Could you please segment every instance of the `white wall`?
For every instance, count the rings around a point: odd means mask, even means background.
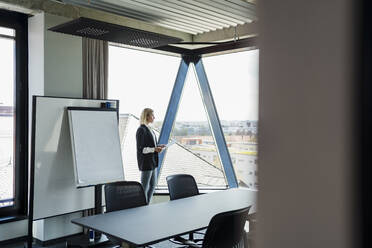
[[[45,82],[45,95],[50,96],[77,97],[82,97],[82,38],[75,36],[48,31],[48,29],[64,22],[70,21],[71,20],[63,17],[45,14],[45,45],[44,50],[45,54],[44,58],[45,62],[44,68]]]
[[[34,221],[33,229],[33,233],[34,237],[41,241],[45,241],[55,239],[74,234],[82,232],[82,228],[78,226],[71,223],[71,220],[82,217],[81,211],[76,213],[70,214],[42,220]]]
[[[29,96],[38,95],[44,95],[44,54],[45,54],[44,49],[45,37],[44,33],[45,27],[44,18],[44,14],[40,13],[28,19],[28,25],[29,59]],[[32,116],[32,97],[29,97],[29,101],[30,117]]]
[[[340,248],[353,247],[353,214],[353,178],[354,156],[353,129],[354,88],[357,83],[353,78],[353,54],[356,50],[352,43],[354,37],[352,28],[355,23],[352,14],[357,1],[346,0],[313,1],[303,0],[259,1],[260,36],[259,41],[260,52],[259,155],[258,223],[258,248],[280,247],[293,248],[325,248],[336,247]]]
[[[82,98],[82,38],[49,31],[48,29],[52,27],[71,20],[66,18],[49,14],[44,14],[44,28],[43,32],[44,40],[44,95],[49,96],[74,97]],[[81,213],[75,213],[37,221],[34,222],[34,237],[42,241],[45,241],[73,234],[82,232],[82,228],[71,223],[71,219],[81,217]]]

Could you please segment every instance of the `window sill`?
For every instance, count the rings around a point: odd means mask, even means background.
[[[21,220],[23,220],[27,219],[27,216],[21,215],[19,216],[14,216],[4,217],[0,217],[0,224],[9,223],[9,222],[13,222]]]

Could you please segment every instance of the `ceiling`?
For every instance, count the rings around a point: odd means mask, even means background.
[[[214,44],[224,42],[236,41],[253,38],[258,35],[258,24],[256,10],[256,0],[0,0],[0,8],[23,12],[32,15],[37,14],[42,12],[65,17],[71,20],[75,20],[81,17],[121,26],[176,38],[182,40],[182,44],[172,45],[187,49],[197,49],[210,46],[209,43]]]
[[[257,20],[256,11],[256,5],[250,1],[244,0],[59,0],[63,3],[86,7],[104,11],[146,22],[167,28],[195,35],[211,32],[246,24]]]

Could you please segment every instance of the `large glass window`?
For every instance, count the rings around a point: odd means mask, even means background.
[[[0,94],[0,217],[6,217],[26,214],[27,190],[27,176],[28,112],[27,105],[28,99],[27,60],[27,16],[22,14],[0,10]]]
[[[243,52],[204,58],[203,61],[222,126],[228,148],[237,177],[239,186],[258,189],[257,174],[257,133],[258,111],[258,50]],[[126,180],[140,180],[140,173],[137,166],[135,133],[139,125],[138,118],[142,109],[146,107],[153,108],[156,116],[154,128],[158,137],[165,114],[180,62],[180,58],[114,46],[110,46],[109,67],[109,98],[120,100],[120,133],[122,144],[124,168]],[[168,148],[165,154],[158,183],[158,188],[166,188],[166,176],[173,174],[185,173],[193,175],[200,188],[227,188],[227,183],[206,110],[202,99],[193,64],[190,64],[172,131],[169,138],[177,143]]]
[[[142,110],[147,107],[154,109],[155,119],[153,126],[158,137],[165,115],[172,90],[176,77],[180,61],[179,57],[170,56],[111,45],[109,47],[109,70],[108,97],[112,99],[120,99],[120,108],[120,132],[122,147],[122,155],[126,180],[131,180],[140,181],[140,171],[138,170],[136,154],[136,142],[135,137],[136,131],[139,126],[139,117]]]
[[[223,131],[234,168],[240,186],[246,187],[254,189],[258,189],[257,173],[257,144],[258,102],[258,50],[253,50],[203,58],[203,62],[219,116]]]
[[[0,207],[9,206],[14,204],[14,194],[15,196],[14,187],[14,150],[15,138],[14,133],[15,129],[14,106],[14,90],[15,82],[14,78],[15,56],[15,41],[14,30],[2,28],[0,26],[0,34],[5,35],[0,37],[0,76],[1,80],[0,101]],[[5,36],[9,34],[9,38]]]
[[[194,66],[190,65],[189,71],[185,82],[174,126],[170,138],[178,142],[167,150],[167,151],[161,171],[158,186],[161,187],[166,187],[166,176],[174,174],[191,174],[195,179],[199,188],[226,188],[227,185],[223,170],[209,123],[208,117],[203,103],[194,71]]]

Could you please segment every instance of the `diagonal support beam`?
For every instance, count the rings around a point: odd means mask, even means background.
[[[187,74],[189,67],[189,60],[187,57],[183,57],[181,61],[175,82],[170,99],[164,120],[159,138],[159,144],[164,144],[168,143],[170,136],[174,123],[178,109],[181,96]],[[157,176],[159,176],[167,150],[159,154],[159,166],[157,172]]]
[[[238,187],[238,184],[234,169],[231,160],[230,156],[222,129],[211,91],[205,70],[202,61],[201,57],[195,57],[194,62],[195,66],[195,70],[197,77],[202,97],[203,102],[207,112],[212,131],[216,142],[218,153],[220,157],[221,162],[223,166],[226,177],[229,187],[233,188]]]
[[[181,61],[174,86],[172,92],[163,124],[159,139],[159,144],[164,144],[168,143],[172,129],[174,124],[186,78],[190,63],[195,63],[195,70],[203,102],[207,112],[211,127],[217,146],[218,153],[220,157],[221,163],[222,163],[229,187],[233,188],[238,186],[237,180],[223,133],[208,81],[201,58],[198,56],[184,56]],[[157,172],[157,176],[159,176],[167,150],[159,155],[159,166]]]

